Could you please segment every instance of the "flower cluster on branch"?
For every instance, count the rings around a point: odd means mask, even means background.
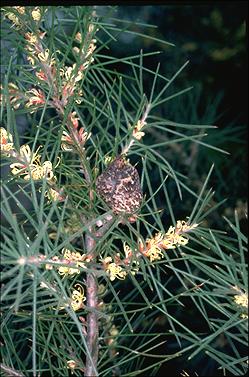
[[[57,181],[57,177],[55,176],[54,171],[60,162],[60,158],[55,166],[53,166],[52,162],[48,160],[41,162],[41,158],[42,156],[38,153],[41,148],[41,145],[33,153],[28,143],[21,146],[19,151],[16,150],[14,146],[12,134],[2,127],[0,127],[0,144],[1,154],[6,157],[13,159],[15,162],[10,164],[11,173],[15,176],[22,177],[26,182],[31,180],[38,181],[45,179],[51,187],[45,192],[45,196],[54,201],[58,200],[62,201],[64,198],[61,191],[55,185]]]
[[[196,228],[199,224],[188,224],[184,221],[178,220],[175,227],[171,226],[165,234],[161,232],[157,233],[152,237],[146,239],[145,246],[139,239],[138,248],[133,251],[127,244],[124,244],[124,252],[125,256],[123,259],[118,252],[114,257],[107,256],[103,259],[100,258],[98,262],[108,278],[112,281],[116,279],[123,280],[127,277],[130,272],[134,276],[139,270],[139,259],[143,256],[147,258],[152,262],[162,259],[164,255],[163,251],[169,249],[173,249],[179,246],[183,246],[188,243],[188,239],[186,233]],[[91,268],[93,261],[92,256],[86,253],[82,254],[77,251],[72,251],[64,247],[61,252],[62,258],[55,256],[49,261],[45,255],[41,255],[37,258],[32,258],[26,259],[19,263],[23,264],[28,263],[43,264],[48,271],[56,267],[58,274],[65,278],[69,278],[80,274],[84,270]],[[85,299],[83,287],[77,283],[74,290],[71,295],[70,304],[73,310],[76,311],[84,307],[83,303]],[[235,300],[236,304],[241,304],[241,296],[236,295]],[[60,310],[66,307],[61,305]],[[245,301],[243,298],[243,305],[245,305]]]
[[[118,252],[113,258],[108,256],[103,259],[99,258],[99,264],[102,265],[102,269],[106,274],[110,281],[114,281],[115,279],[124,280],[128,275],[130,273],[134,275],[139,271],[139,259],[143,256],[147,258],[152,262],[162,259],[164,255],[163,251],[176,248],[178,246],[183,246],[188,243],[188,239],[186,233],[196,228],[199,224],[188,224],[184,221],[178,220],[175,227],[171,226],[165,234],[160,232],[155,234],[154,236],[146,239],[145,245],[139,240],[139,247],[133,251],[127,244],[124,244],[124,250],[125,258],[122,258]],[[90,255],[72,251],[65,248],[62,251],[62,259],[55,255],[49,263],[44,256],[41,258],[41,262],[46,264],[45,266],[47,270],[51,269],[55,267],[60,275],[67,278],[72,277],[81,273],[81,269],[91,268],[92,258]],[[72,296],[71,301],[76,303],[72,307],[74,311],[82,308],[84,299],[82,295],[82,290],[76,290]],[[75,300],[79,296],[79,301]]]
[[[233,299],[237,307],[238,308],[239,308],[241,312],[240,316],[244,319],[248,319],[248,293],[244,292],[237,287],[232,287],[239,293],[235,295],[234,295]]]
[[[81,45],[72,49],[78,56],[79,64],[73,63],[71,67],[59,62],[58,57],[61,51],[51,52],[49,48],[44,47],[46,32],[41,31],[39,27],[43,14],[40,7],[20,7],[15,7],[4,9],[6,18],[13,23],[13,26],[19,28],[22,35],[27,43],[25,47],[28,61],[31,65],[35,74],[43,88],[32,87],[23,94],[14,83],[8,85],[10,104],[17,109],[23,101],[25,106],[31,113],[44,106],[45,102],[49,106],[55,109],[62,118],[64,118],[65,108],[72,96],[74,96],[76,105],[83,101],[83,92],[81,88],[85,76],[85,72],[94,60],[93,53],[96,48],[96,39],[92,38],[97,30],[93,24],[89,24],[87,32],[83,40],[80,32],[76,33],[74,42]],[[78,130],[79,124],[79,118],[76,117],[76,113],[72,111],[67,116],[66,124],[69,134],[64,130],[62,140],[62,149],[66,151],[73,151],[75,146],[81,149],[84,145],[91,135],[81,126]],[[28,28],[22,17],[29,17],[33,20],[32,31]],[[44,88],[47,86],[51,92],[51,98],[47,98]],[[3,100],[3,91],[1,87],[1,100]]]

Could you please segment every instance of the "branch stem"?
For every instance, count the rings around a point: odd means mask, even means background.
[[[1,371],[4,373],[5,373],[6,376],[11,377],[24,377],[24,375],[20,372],[16,370],[1,363],[0,366]]]
[[[92,357],[86,356],[85,371],[85,377],[91,377],[98,376],[97,368],[98,356],[98,341],[99,335],[98,318],[96,312],[97,307],[98,303],[98,287],[97,278],[93,271],[87,274],[86,284],[87,290],[86,299],[87,297],[87,307],[94,310],[87,313],[87,338],[86,340],[88,349],[91,356]],[[88,234],[86,234],[86,248],[88,253],[91,253],[95,246],[95,240]],[[88,230],[91,231],[91,229]]]
[[[140,121],[142,125],[144,125],[151,109],[151,103],[148,103],[146,107],[145,111]],[[127,154],[136,140],[136,138],[131,138],[127,144],[124,147],[121,153],[122,154]]]

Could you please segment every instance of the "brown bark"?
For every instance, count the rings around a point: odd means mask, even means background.
[[[97,309],[98,301],[98,285],[96,276],[92,273],[88,273],[86,281],[87,292],[86,296],[87,300],[87,306],[89,310],[87,317],[87,345],[91,358],[88,355],[86,356],[85,373],[84,372],[85,377],[89,377],[98,376],[97,368],[98,354],[98,350],[99,346],[98,344],[99,332],[97,312],[96,314],[95,310]],[[95,245],[95,241],[91,236],[87,234],[86,237],[86,245],[87,251],[90,255]]]

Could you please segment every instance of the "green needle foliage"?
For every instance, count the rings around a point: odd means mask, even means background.
[[[1,198],[2,315],[1,370],[3,376],[100,376],[157,376],[165,365],[178,365],[177,375],[185,370],[196,371],[202,375],[210,375],[210,371],[224,375],[244,375],[247,369],[247,309],[248,305],[247,268],[245,260],[247,239],[241,231],[237,212],[233,220],[224,217],[221,223],[227,226],[226,230],[206,228],[205,221],[214,212],[218,216],[224,197],[215,202],[215,194],[209,183],[215,167],[210,160],[202,166],[203,180],[195,176],[195,148],[205,148],[206,152],[214,151],[227,160],[227,152],[206,136],[210,130],[214,136],[215,105],[210,107],[208,124],[185,124],[183,120],[164,118],[162,110],[166,102],[184,98],[192,88],[175,89],[188,62],[176,68],[172,77],[161,76],[159,64],[154,70],[146,66],[146,58],[161,51],[146,53],[141,50],[134,56],[112,57],[111,44],[119,42],[120,36],[131,33],[147,38],[139,29],[143,24],[132,24],[112,17],[113,8],[80,6],[62,7],[16,7],[2,9],[2,39],[5,50],[2,61],[1,128],[2,175]],[[173,47],[172,43],[159,40],[160,44]],[[116,67],[126,66],[125,74]],[[184,204],[191,202],[191,210]]]

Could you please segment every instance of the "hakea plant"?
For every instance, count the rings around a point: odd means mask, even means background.
[[[59,49],[53,51],[47,41],[48,31],[44,30],[44,20],[51,9],[47,7],[30,7],[17,6],[4,9],[3,13],[6,20],[19,35],[34,84],[25,90],[16,83],[11,82],[1,87],[1,102],[3,107],[10,105],[14,112],[19,109],[28,114],[44,114],[44,109],[53,109],[61,126],[54,141],[58,143],[59,149],[53,160],[45,159],[47,151],[44,145],[27,143],[17,147],[15,143],[15,134],[9,130],[13,127],[1,127],[1,155],[10,165],[11,182],[16,181],[20,189],[25,182],[35,188],[31,194],[42,195],[50,211],[47,220],[42,226],[42,236],[38,234],[26,237],[25,245],[31,250],[34,241],[33,253],[20,254],[16,261],[18,268],[33,267],[28,275],[37,282],[39,270],[39,287],[43,294],[56,297],[45,305],[47,309],[72,319],[81,333],[80,338],[84,346],[84,357],[79,357],[83,346],[76,350],[66,344],[69,353],[61,367],[77,375],[98,376],[99,360],[105,365],[108,354],[110,366],[106,373],[121,375],[122,360],[118,364],[118,343],[119,331],[110,310],[112,305],[102,299],[103,293],[109,286],[122,312],[123,305],[112,285],[120,283],[120,291],[125,281],[143,276],[146,282],[145,266],[157,268],[170,259],[169,253],[187,246],[199,228],[200,239],[204,237],[197,216],[190,215],[188,220],[177,220],[165,230],[160,225],[160,214],[148,206],[143,186],[147,173],[142,175],[142,182],[138,169],[127,157],[133,154],[146,158],[142,151],[147,132],[155,120],[150,113],[161,101],[163,93],[172,80],[168,80],[165,89],[153,100],[153,94],[158,71],[154,75],[153,87],[149,101],[141,90],[141,101],[137,115],[126,113],[122,105],[117,102],[119,117],[122,108],[127,126],[125,134],[118,147],[114,146],[112,153],[102,153],[110,143],[105,139],[113,135],[98,128],[99,135],[86,124],[92,118],[98,125],[98,118],[113,116],[110,99],[117,101],[118,95],[108,81],[108,71],[104,81],[102,73],[103,68],[95,55],[98,45],[98,31],[105,28],[94,11],[88,9],[84,15],[84,31],[75,30],[71,46],[70,65],[66,65],[66,58]],[[96,84],[102,78],[111,94],[102,105],[98,95],[91,92],[88,86],[95,80]],[[35,346],[36,339],[33,334],[32,376],[49,372],[55,375],[50,356],[49,366],[42,367],[40,371]],[[236,305],[248,306],[248,299],[245,293],[234,290],[234,301]],[[165,163],[163,170],[176,181],[179,190],[179,181],[171,167]],[[150,226],[146,218],[145,208],[150,209],[150,215],[157,219],[155,224]],[[75,171],[66,172],[71,160],[78,166],[77,180]],[[43,252],[39,251],[45,232],[49,235]],[[85,118],[79,113],[80,105],[89,110],[89,114]],[[62,214],[57,223],[50,219],[54,211]],[[159,299],[162,300],[162,283],[156,289]],[[77,203],[80,192],[84,193],[83,205]],[[11,366],[2,364],[3,371],[14,370]],[[121,245],[117,236],[112,236],[119,228]],[[192,287],[199,290],[202,285],[196,282]],[[33,327],[34,335],[38,330],[34,318]],[[21,295],[21,279],[17,286]],[[15,303],[15,312],[18,313],[19,304]],[[65,211],[70,213],[69,217],[63,218]],[[144,229],[140,231],[138,224],[144,224]],[[131,328],[126,312],[127,327]],[[117,135],[125,129],[122,125]],[[155,196],[150,190],[151,201]],[[101,73],[98,79],[98,65]],[[126,227],[130,236],[125,235]],[[119,91],[123,87],[120,80]],[[62,180],[63,170],[66,179]],[[71,195],[70,187],[75,188]],[[102,94],[107,92],[104,87]],[[63,241],[58,243],[61,236]]]

